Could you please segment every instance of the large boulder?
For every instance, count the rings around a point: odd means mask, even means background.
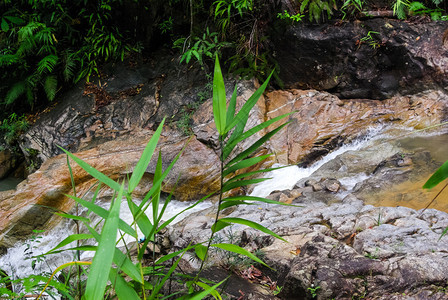
[[[352,22],[330,22],[318,25],[312,25],[299,22],[293,25],[285,24],[279,19],[270,34],[275,57],[280,67],[280,77],[287,88],[311,88],[328,91],[342,98],[386,99],[397,94],[412,94],[441,86],[445,88],[448,83],[448,58],[444,35],[446,28],[445,22],[406,22],[392,19],[377,18]]]

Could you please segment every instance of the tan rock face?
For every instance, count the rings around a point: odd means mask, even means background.
[[[310,90],[272,91],[261,99],[251,114],[248,123],[248,128],[282,114],[295,111],[289,118],[290,123],[267,143],[260,153],[274,152],[276,161],[285,164],[295,164],[304,160],[310,162],[345,142],[349,141],[366,132],[369,126],[392,123],[420,128],[439,123],[443,119],[448,99],[444,94],[434,91],[408,97],[396,97],[385,101],[371,100],[341,100],[327,93]],[[67,211],[75,204],[63,195],[71,192],[71,183],[65,155],[59,155],[45,161],[41,168],[13,191],[0,193],[0,245],[9,246],[20,239],[24,239],[35,228],[50,228],[58,219],[52,217],[50,210],[34,204],[40,204]],[[168,166],[178,153],[185,147],[184,151],[164,183],[164,192],[174,191],[174,197],[179,200],[189,200],[198,199],[219,189],[219,160],[215,150],[215,130],[212,118],[211,101],[207,101],[198,111],[194,118],[193,130],[196,134],[191,139],[167,128],[163,131],[158,147],[162,153],[164,169]],[[86,147],[76,155],[114,180],[126,178],[131,173],[153,132],[149,130],[141,129],[92,147]],[[96,182],[76,164],[72,163],[78,194],[82,194]],[[156,162],[154,157],[141,183],[134,195],[141,198],[150,189]],[[240,90],[237,107],[240,108],[257,87],[253,84],[246,82]],[[238,149],[244,149],[265,133],[262,132],[244,143]],[[274,125],[288,121],[288,118]]]
[[[54,218],[51,210],[35,204],[52,207],[59,210],[68,211],[73,207],[74,202],[63,194],[71,193],[71,183],[65,155],[60,155],[46,161],[39,170],[18,186],[16,191],[0,192],[0,245],[10,246],[20,239],[32,233],[32,229],[39,228],[50,228],[60,219]],[[181,200],[194,200],[217,190],[219,186],[218,175],[218,159],[214,152],[194,138],[190,139],[172,133],[164,132],[160,140],[157,151],[161,149],[164,169],[166,168],[181,150],[185,148],[179,159],[164,183],[163,191],[168,193],[174,190],[174,198]],[[123,136],[113,141],[107,142],[95,148],[75,154],[95,168],[115,180],[124,178],[132,172],[152,134],[150,130],[137,135]],[[71,162],[78,195],[82,194],[87,191],[96,181],[75,163]],[[147,174],[143,178],[135,196],[142,197],[152,186],[152,175],[155,169],[157,155],[153,155],[153,160],[148,167]]]
[[[305,158],[305,163],[310,162],[346,141],[349,141],[366,132],[369,127],[384,124],[395,124],[412,127],[419,129],[440,123],[445,117],[445,111],[448,101],[447,96],[440,92],[434,91],[412,96],[401,96],[382,101],[376,100],[342,100],[328,93],[311,90],[293,90],[289,91],[276,91],[268,93],[266,97],[267,119],[292,111],[297,111],[289,117],[290,124],[270,141],[271,148],[277,155],[278,161],[284,164],[296,164]]]
[[[7,176],[9,172],[11,172],[15,166],[16,162],[14,161],[15,159],[12,154],[9,150],[1,150],[0,153],[0,179],[1,179]]]

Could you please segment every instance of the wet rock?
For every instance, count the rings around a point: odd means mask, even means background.
[[[2,150],[1,145],[0,146],[0,179],[1,179],[5,178],[8,174],[12,172],[16,166],[16,160],[14,156],[10,151],[6,149]]]
[[[448,96],[439,91],[429,91],[418,95],[408,96],[398,96],[383,101],[371,100],[344,100],[342,106],[338,97],[327,93],[310,90],[292,90],[288,91],[274,91],[266,94],[266,106],[268,119],[273,118],[288,112],[295,111],[289,118],[279,122],[276,126],[270,126],[270,130],[282,123],[290,121],[288,126],[270,140],[270,148],[276,155],[278,162],[285,164],[295,164],[300,162],[300,165],[306,166],[338,147],[367,135],[377,124],[395,124],[409,127],[422,128],[439,123],[445,118],[445,110],[448,103]]]
[[[326,90],[342,98],[377,99],[386,99],[399,93],[403,95],[416,93],[439,86],[447,87],[448,57],[443,37],[446,27],[442,22],[405,22],[398,20],[383,18],[373,18],[354,22],[330,23],[311,26],[302,22],[286,26],[279,19],[276,25],[271,27],[272,46],[281,70],[280,77],[287,88],[294,88]],[[370,33],[375,48],[361,41]]]

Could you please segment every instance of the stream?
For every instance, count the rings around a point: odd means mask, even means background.
[[[448,137],[447,130],[441,129],[429,132],[415,132],[408,128],[394,128],[379,126],[370,129],[367,135],[328,154],[306,169],[292,166],[268,173],[265,177],[272,177],[270,181],[255,186],[250,195],[266,197],[273,191],[278,190],[292,189],[295,185],[302,186],[308,178],[336,178],[341,184],[342,188],[336,195],[341,199],[353,192],[367,204],[378,206],[405,206],[417,209],[425,208],[443,186],[439,186],[431,191],[422,190],[422,186],[436,168],[448,159],[448,153],[443,151],[448,143]],[[0,267],[14,278],[22,278],[32,274],[37,274],[53,270],[58,266],[73,259],[73,253],[68,252],[62,255],[50,257],[41,262],[37,262],[35,268],[31,268],[31,255],[38,255],[46,252],[53,248],[57,243],[64,239],[73,228],[73,224],[65,223],[36,239],[27,241],[9,249],[7,253],[0,258]],[[393,155],[400,155],[404,157],[416,153],[429,153],[432,162],[428,168],[417,168],[418,163],[414,162],[415,168],[409,167],[405,173],[407,180],[397,184],[381,186],[380,191],[368,192],[363,191],[363,186],[373,180],[375,176],[372,170]],[[168,207],[165,220],[187,207],[190,203],[172,201]],[[448,212],[448,206],[447,195],[442,194],[430,207]],[[194,208],[190,213],[202,210],[211,206],[212,202],[205,202]],[[123,208],[120,217],[129,223],[132,219],[131,214]],[[175,220],[179,221],[189,215],[186,214]],[[83,258],[87,259],[91,254],[85,253]],[[102,204],[106,209],[108,204]],[[24,256],[29,258],[24,260]]]

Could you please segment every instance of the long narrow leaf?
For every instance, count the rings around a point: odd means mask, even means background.
[[[226,124],[230,124],[233,120],[235,114],[237,95],[237,85],[235,85],[235,87],[227,109],[226,118]]]
[[[225,167],[226,168],[231,165],[245,158],[250,155],[279,131],[289,123],[284,123],[286,124],[281,125],[272,131],[266,134],[249,147],[249,148],[242,152],[234,158],[229,162],[227,164]]]
[[[161,185],[159,185],[156,191],[152,201],[153,215],[153,223],[156,228],[158,226],[157,222],[158,218],[159,208],[161,189]],[[159,177],[160,179],[162,175],[162,159],[161,152],[159,152],[156,168],[154,176],[154,181],[158,181]]]
[[[242,196],[235,196],[229,197],[222,199],[223,202],[230,201],[242,200],[247,201],[252,201],[264,203],[282,205],[287,206],[300,207],[302,206],[298,206],[281,202],[265,198],[253,196],[240,195]]]
[[[241,200],[236,200],[234,201],[225,201],[220,204],[219,208],[220,210],[224,210],[225,209],[233,206],[246,205],[253,205],[253,203],[246,202]]]
[[[258,156],[243,160],[229,167],[224,169],[222,176],[224,177],[238,170],[250,167],[263,161],[269,157],[273,155],[272,154],[268,154],[266,155]]]
[[[166,119],[164,118],[146,146],[143,152],[141,157],[137,163],[135,168],[129,181],[128,192],[132,193],[139,183],[143,175],[147,168],[152,157],[156,147],[162,131],[163,125]]]
[[[234,223],[248,226],[255,229],[268,234],[277,238],[285,242],[287,242],[287,241],[272,231],[258,223],[248,220],[240,218],[223,218],[218,221],[230,223]]]
[[[245,249],[240,247],[236,245],[224,243],[221,243],[217,244],[212,244],[209,246],[218,248],[235,253],[243,255],[269,268],[271,268],[269,266],[253,254]]]
[[[291,112],[279,116],[272,119],[264,122],[256,126],[237,136],[232,135],[232,138],[228,141],[223,150],[223,156],[225,160],[230,154],[237,144],[258,132],[261,130],[266,128],[273,124],[290,115],[294,113],[295,112]]]
[[[244,122],[244,126],[245,125],[250,112],[263,93],[267,86],[272,75],[273,75],[273,70],[265,82],[259,87],[246,102],[237,114],[234,119],[232,123],[228,124],[226,128],[226,132],[230,130],[240,122]]]
[[[263,169],[258,170],[240,174],[231,178],[225,182],[227,182],[227,183],[244,178],[255,175],[261,173],[271,172],[272,171],[288,167],[291,167],[289,166],[282,166],[280,167],[279,167]]]
[[[119,220],[120,207],[121,201],[124,191],[124,181],[118,193],[117,197],[111,206],[109,215],[106,220],[103,228],[97,250],[93,259],[92,264],[86,286],[85,295],[87,299],[98,300],[103,299],[108,278],[114,255],[115,243],[116,243]]]
[[[69,236],[62,241],[52,249],[45,254],[45,255],[50,254],[58,249],[59,249],[75,241],[80,240],[84,240],[94,238],[93,235],[89,234],[73,234]]]
[[[72,196],[73,195],[65,195],[68,197],[74,200],[90,210],[99,216],[104,219],[107,219],[109,215],[109,212],[105,209],[91,202],[86,201],[80,198]],[[136,238],[137,238],[137,234],[134,229],[127,224],[127,223],[120,219],[119,222],[119,228],[126,233]]]
[[[105,175],[74,155],[61,147],[57,146],[88,173],[92,176],[97,179],[101,182],[107,185],[114,190],[118,192],[120,189],[120,185],[116,182]]]
[[[423,188],[426,189],[431,189],[437,185],[441,182],[448,178],[448,161],[446,161],[427,181],[424,185]]]
[[[222,188],[222,191],[223,193],[233,189],[239,187],[245,186],[251,184],[255,184],[268,180],[272,179],[270,178],[258,178],[256,179],[242,180],[238,181],[234,181],[229,183],[225,183]]]
[[[109,275],[109,279],[112,283],[114,285],[114,289],[119,299],[134,300],[140,300],[140,298],[134,289],[129,284],[126,280],[120,276],[115,268],[111,268]]]
[[[191,298],[192,299],[202,299],[209,294],[211,294],[214,298],[218,300],[222,300],[222,298],[220,294],[216,290],[221,284],[227,280],[227,278],[222,281],[211,287],[208,285],[200,281],[196,282],[197,285],[204,289],[204,291],[198,294]]]
[[[84,222],[90,222],[90,220],[91,219],[80,216],[69,214],[63,213],[59,213],[57,212],[53,214],[69,219],[71,219]]]
[[[218,57],[216,56],[214,73],[213,84],[213,111],[215,124],[219,135],[223,136],[226,132],[226,95],[224,82],[221,70],[219,63]]]

